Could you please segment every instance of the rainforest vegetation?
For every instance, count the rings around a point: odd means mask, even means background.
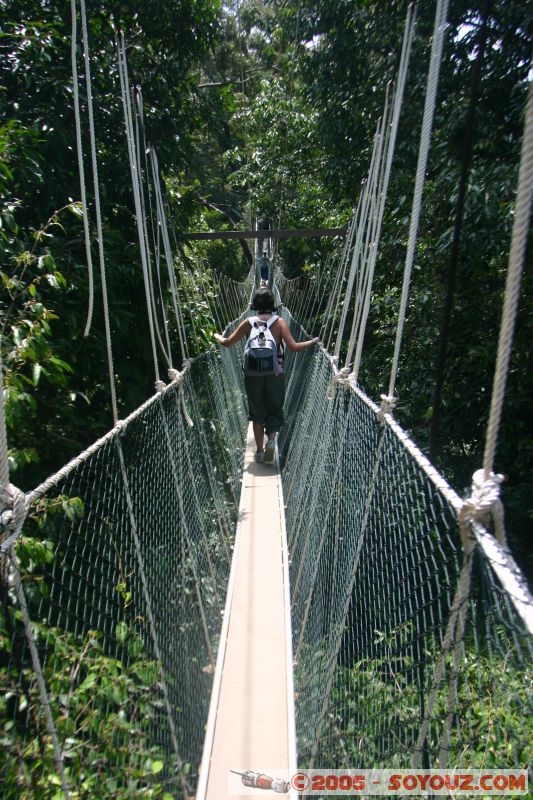
[[[256,223],[284,228],[345,227],[353,215],[369,166],[374,133],[389,83],[396,78],[407,4],[400,0],[87,0],[99,186],[119,417],[124,418],[154,392],[152,356],[117,65],[117,37],[125,36],[130,82],[142,90],[145,138],[156,149],[190,354],[195,355],[211,346],[220,280],[243,281],[250,269],[252,242],[187,240],[186,232],[246,229]],[[26,492],[112,427],[88,131],[82,126],[89,206],[82,210],[73,103],[71,5],[63,0],[0,0],[0,340],[11,482]],[[531,12],[525,3],[502,0],[451,0],[397,393],[396,417],[459,493],[465,495],[482,460],[512,226],[531,52]],[[48,628],[39,620],[34,631],[40,653],[54,652],[65,668],[60,674],[46,658],[43,670],[52,702],[67,704],[58,732],[68,743],[79,712],[79,745],[72,745],[72,765],[90,763],[80,796],[172,798],[157,781],[164,757],[152,746],[149,731],[160,705],[156,663],[143,655],[142,637],[120,621],[112,634],[128,656],[122,663],[103,647],[102,632],[89,630],[80,641],[68,629]],[[384,220],[360,381],[373,399],[385,390],[391,363],[411,207],[435,3],[421,0]],[[507,477],[503,492],[509,546],[527,576],[533,575],[530,534],[533,517],[533,414],[533,274],[529,267],[524,275],[496,469]],[[29,654],[12,646],[16,627],[22,640],[22,618],[2,588],[4,614],[0,614],[0,666],[10,688],[0,705],[7,798],[61,798],[51,752],[32,714],[38,703],[38,687],[27,682]],[[280,240],[277,256],[286,277],[315,279],[328,257],[338,258],[343,244],[336,238]],[[37,536],[21,542],[17,554],[27,578],[28,594],[37,589],[31,573],[53,568],[53,545]],[[85,337],[89,290],[83,215],[90,217],[95,280],[93,323]],[[43,525],[58,526],[58,511],[74,518],[84,513],[78,497],[57,497],[44,510]],[[122,744],[137,736],[127,775],[112,769],[118,727]],[[82,114],[88,118],[87,82],[78,34],[77,60]],[[481,683],[491,681],[491,666],[480,658],[470,667]],[[29,735],[23,748],[16,729],[27,708]],[[482,730],[488,716],[473,694],[470,700]],[[321,333],[326,299],[316,310],[313,334]],[[361,664],[345,680],[366,674],[380,666]],[[35,764],[49,783],[32,785]],[[170,303],[164,277],[161,315]],[[124,609],[131,599],[121,581]],[[517,699],[516,728],[523,708]],[[80,713],[93,701],[92,716]],[[177,348],[178,331],[169,332]]]

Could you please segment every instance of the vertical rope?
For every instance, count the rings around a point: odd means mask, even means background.
[[[77,69],[77,17],[76,0],[71,0],[72,29],[71,42],[71,53],[74,108],[78,166],[79,174],[85,245],[88,274],[88,289],[89,297],[86,323],[83,336],[87,337],[90,331],[92,321],[94,302],[94,279],[91,248],[90,242],[89,215],[86,192],[84,165],[84,158],[82,141],[80,111],[78,74]]]
[[[486,439],[483,466],[486,480],[488,479],[493,469],[510,360],[521,283],[521,279],[529,229],[533,194],[533,82],[530,81],[529,86],[519,172],[518,185],[505,294],[498,346],[496,365]]]
[[[121,34],[117,42],[119,74],[125,122],[126,139],[128,151],[135,209],[135,215],[137,227],[146,299],[152,353],[156,385],[160,382],[154,324],[152,312],[152,298],[150,286],[148,259],[146,251],[146,241],[143,220],[142,205],[140,195],[141,178],[140,173],[140,165],[137,158],[129,84],[125,44],[123,34]]]
[[[97,233],[103,304],[105,333],[111,396],[111,401],[114,425],[118,420],[118,414],[113,360],[110,325],[104,253],[99,186],[93,106],[90,60],[86,13],[85,8],[85,0],[80,0],[80,8],[86,77],[91,158],[92,164]]]
[[[171,248],[164,206],[162,196],[159,175],[159,169],[157,157],[155,150],[152,146],[150,149],[150,156],[152,171],[152,178],[155,192],[156,208],[158,224],[161,231],[163,246],[167,267],[171,294],[180,344],[182,360],[188,357],[188,353],[183,318],[180,307]]]
[[[359,196],[357,207],[350,221],[338,265],[335,274],[335,279],[327,301],[320,337],[325,343],[328,349],[334,333],[334,324],[335,314],[334,309],[336,309],[340,301],[340,297],[348,263],[350,262],[350,255],[353,251],[354,236],[358,227],[357,223],[360,218],[364,191]],[[328,280],[332,272],[331,266],[327,274]]]
[[[371,292],[373,281],[373,267],[375,263],[372,259],[372,252],[375,248],[375,234],[377,229],[379,213],[379,203],[378,198],[381,193],[384,161],[386,124],[388,116],[388,87],[384,112],[378,136],[378,146],[375,169],[369,207],[369,214],[362,260],[361,283],[361,291],[358,298],[359,302],[358,313],[354,314],[353,322],[346,359],[346,366],[350,363],[352,358],[354,347],[357,340],[356,357],[356,362],[354,366],[354,374],[358,373],[364,335],[364,323],[369,311]]]
[[[380,194],[375,228],[371,245],[369,262],[369,272],[366,297],[361,319],[353,371],[357,383],[359,372],[363,346],[370,305],[370,299],[374,273],[378,252],[385,207],[387,196],[401,110],[403,103],[404,92],[416,22],[416,15],[412,5],[408,8],[398,74],[398,82],[395,90],[392,111],[392,117],[388,131],[389,135],[387,140],[386,155],[384,162],[384,170],[381,181]],[[347,359],[346,364],[350,364],[351,352]],[[386,108],[383,115],[386,116]]]
[[[140,87],[134,86],[131,93],[134,99],[134,123],[133,150],[136,155],[137,168],[136,172],[138,181],[137,187],[140,211],[140,227],[142,231],[142,247],[144,251],[144,259],[141,259],[147,292],[146,300],[149,311],[149,322],[151,326],[151,337],[155,334],[168,365],[171,366],[171,356],[165,352],[165,348],[160,336],[154,292],[152,274],[152,260],[147,221],[143,176],[142,156],[145,155],[146,146],[144,132],[144,120],[142,94]],[[156,388],[161,388],[160,382],[156,377]],[[158,362],[156,357],[156,374],[158,371]],[[149,188],[148,173],[146,179]]]
[[[7,435],[4,406],[4,388],[2,351],[1,353],[2,340],[0,336],[0,491],[6,491],[9,484],[9,471],[8,452]]]
[[[388,393],[389,398],[394,396],[404,324],[406,315],[412,269],[414,261],[416,241],[420,217],[423,190],[430,145],[432,127],[435,109],[447,13],[449,0],[438,0],[436,11],[429,69],[426,89],[426,93],[413,200],[402,290],[396,336]]]

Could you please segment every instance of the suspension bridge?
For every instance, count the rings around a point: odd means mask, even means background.
[[[505,304],[485,460],[466,501],[456,494],[394,418],[395,389],[448,3],[438,2],[398,325],[389,387],[378,405],[361,390],[358,379],[378,245],[415,20],[408,12],[398,78],[378,123],[369,174],[337,263],[324,268],[314,283],[303,277],[289,282],[277,268],[273,280],[276,298],[296,340],[306,338],[322,310],[321,347],[286,356],[286,423],[279,436],[274,467],[255,463],[244,398],[241,347],[214,349],[188,359],[181,307],[173,302],[184,366],[174,370],[167,331],[159,336],[143,205],[139,139],[142,110],[138,92],[131,102],[124,48],[119,50],[123,99],[153,348],[166,350],[170,382],[162,383],[155,358],[156,394],[123,421],[117,418],[111,431],[32,491],[24,494],[9,483],[4,424],[0,452],[4,531],[1,546],[0,577],[8,591],[0,643],[3,656],[4,707],[12,722],[4,749],[18,764],[16,783],[5,789],[8,798],[150,797],[212,799],[261,796],[263,790],[244,787],[240,774],[249,770],[287,781],[299,765],[338,768],[476,767],[527,768],[531,738],[533,600],[506,544],[494,459],[531,205],[533,165],[533,99],[529,96]],[[228,332],[246,316],[255,281],[253,268],[243,284],[221,278],[214,317],[217,324],[232,319]],[[173,261],[159,186],[156,153],[150,150],[156,209],[172,291]],[[112,347],[107,337],[112,382]]]

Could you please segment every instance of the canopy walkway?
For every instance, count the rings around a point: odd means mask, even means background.
[[[227,795],[229,790],[239,788],[240,778],[233,770],[245,771],[252,765],[274,766],[286,776],[296,772],[296,760],[288,559],[281,478],[278,468],[254,462],[255,445],[250,425],[245,455],[239,514],[218,662],[204,747],[204,759],[197,796],[216,800]]]
[[[242,348],[214,349],[189,359],[154,151],[150,151],[159,252],[164,252],[183,365],[181,373],[173,369],[168,330],[160,336],[145,225],[139,131],[134,130],[124,44],[119,49],[119,64],[157,392],[124,421],[117,418],[107,297],[104,301],[114,428],[36,489],[25,494],[10,484],[3,417],[0,426],[0,485],[2,492],[0,567],[3,603],[0,642],[4,758],[17,764],[16,777],[2,789],[7,800],[141,797],[222,800],[234,793],[256,798],[262,791],[245,787],[238,774],[250,770],[287,781],[298,766],[337,768],[478,767],[527,768],[532,737],[533,600],[506,544],[494,457],[531,205],[533,178],[533,91],[529,100],[511,249],[509,277],[483,471],[475,475],[472,496],[461,500],[393,417],[395,386],[448,3],[439,0],[397,331],[389,388],[378,406],[360,388],[358,378],[387,187],[414,23],[409,9],[398,80],[378,125],[370,170],[335,269],[326,266],[313,282],[303,277],[290,282],[277,269],[273,287],[296,340],[303,338],[320,310],[322,347],[287,356],[286,424],[279,437],[276,468],[253,464],[242,375]],[[221,278],[212,321],[242,320],[254,289],[253,269],[242,284]],[[168,360],[170,384],[160,381],[157,352]],[[103,235],[98,233],[104,289]],[[133,94],[142,118],[140,92]]]
[[[532,603],[509,553],[477,523],[468,594],[457,604],[465,557],[456,516],[462,502],[389,415],[380,423],[379,409],[353,384],[330,391],[336,371],[326,351],[299,353],[288,366],[288,424],[279,445],[288,537],[295,694],[291,691],[287,556],[283,546],[283,505],[276,470],[250,463],[250,441],[241,474],[242,449],[247,428],[238,350],[206,353],[188,364],[186,371],[92,448],[27,496],[29,506],[17,552],[2,569],[8,572],[16,614],[2,634],[10,649],[6,691],[14,724],[25,731],[25,747],[40,766],[33,779],[53,786],[59,774],[70,797],[86,790],[96,763],[101,797],[112,797],[119,786],[160,786],[173,797],[194,797],[206,734],[198,797],[224,797],[230,770],[293,770],[295,754],[290,729],[296,725],[299,764],[339,766],[479,765],[487,756],[487,736],[497,767],[524,765],[527,751],[531,628]],[[491,704],[495,714],[486,720],[477,699]],[[20,797],[28,780],[21,757]],[[239,474],[243,477],[239,514]],[[296,697],[296,722],[290,717]]]

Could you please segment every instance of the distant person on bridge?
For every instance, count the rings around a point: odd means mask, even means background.
[[[259,260],[260,278],[262,283],[269,284],[270,274],[270,261],[267,254],[267,250],[263,250],[263,253]]]
[[[248,403],[249,419],[253,424],[253,429],[257,450],[254,461],[272,463],[274,459],[276,436],[284,422],[283,408],[285,392],[285,381],[283,371],[283,352],[285,343],[291,351],[297,352],[310,347],[319,342],[318,337],[300,343],[295,340],[286,321],[275,314],[274,296],[268,287],[262,285],[253,297],[251,309],[257,313],[240,323],[233,333],[227,338],[215,332],[214,337],[218,343],[229,348],[247,335],[244,360],[244,379]],[[267,440],[265,447],[265,433]]]

